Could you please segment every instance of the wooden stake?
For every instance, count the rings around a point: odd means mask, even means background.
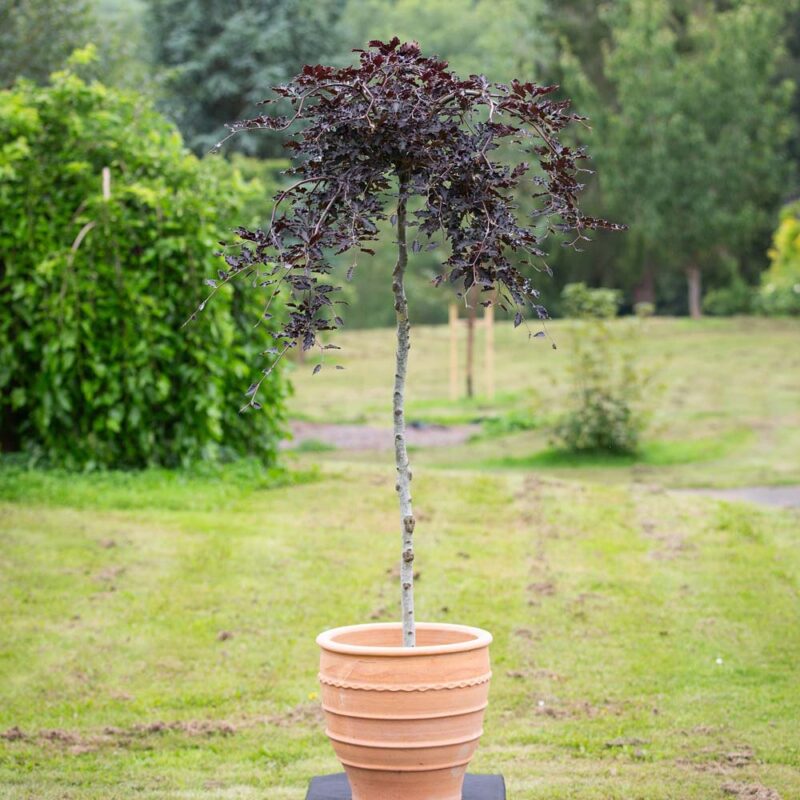
[[[103,199],[106,201],[110,200],[111,194],[111,173],[109,167],[103,167],[102,172],[102,187]]]
[[[484,315],[485,337],[485,386],[486,395],[489,400],[494,400],[495,392],[494,357],[494,304],[485,307]]]
[[[450,358],[450,399],[455,401],[458,397],[458,308],[457,304],[453,303],[449,307]]]
[[[474,349],[475,331],[477,319],[477,308],[476,306],[478,294],[473,290],[466,292],[467,308],[467,321],[466,372],[466,396],[471,399],[474,395]]]

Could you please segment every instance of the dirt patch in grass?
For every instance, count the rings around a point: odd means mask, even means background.
[[[195,720],[166,722],[160,721],[137,724],[126,728],[107,726],[99,733],[85,733],[60,729],[40,730],[36,736],[29,738],[62,746],[71,754],[77,755],[98,750],[110,746],[117,747],[130,745],[134,742],[148,737],[172,732],[194,737],[229,736],[237,732],[237,724],[224,720]]]
[[[36,732],[25,732],[19,726],[14,726],[0,733],[0,739],[11,742],[24,742],[42,745],[54,745],[73,755],[97,751],[106,747],[126,747],[150,737],[173,733],[194,737],[231,736],[244,729],[265,725],[288,728],[306,724],[319,724],[322,720],[322,711],[318,704],[301,704],[283,713],[266,717],[262,716],[235,720],[217,720],[155,721],[135,724],[128,727],[106,726],[101,731],[87,732],[63,729],[42,729]]]
[[[292,439],[282,444],[284,448],[299,448],[305,443],[318,443],[324,448],[359,451],[378,451],[391,450],[393,446],[393,429],[366,425],[349,425],[294,421],[291,425]],[[460,445],[465,443],[480,430],[480,426],[471,424],[459,425],[416,424],[412,422],[408,425],[407,442],[411,447],[440,447]]]
[[[125,567],[119,566],[107,566],[95,575],[95,580],[99,582],[108,583],[112,582],[125,573]]]
[[[557,590],[555,584],[551,581],[543,581],[539,582],[535,582],[528,585],[527,590],[541,596],[554,596]]]
[[[605,742],[604,746],[609,749],[614,748],[637,747],[652,743],[649,739],[645,739],[637,737],[631,737],[629,738],[618,738]]]
[[[506,675],[511,678],[517,680],[538,681],[549,681],[559,683],[567,681],[567,677],[546,668],[540,668],[530,667],[522,669],[510,669],[506,671]]]
[[[237,730],[241,726],[225,720],[192,720],[181,722],[169,722],[157,721],[149,723],[135,725],[128,729],[119,729],[111,727],[104,729],[104,733],[125,737],[157,734],[169,732],[177,732],[192,736],[206,736],[221,735],[226,736],[234,734]]]
[[[688,542],[680,529],[681,525],[679,518],[672,516],[658,523],[649,518],[641,519],[640,524],[642,535],[656,546],[648,554],[649,558],[656,561],[667,561],[675,559],[693,550],[694,546]]]
[[[274,715],[267,720],[269,724],[284,728],[291,728],[298,725],[309,724],[317,725],[323,722],[324,716],[321,706],[317,703],[311,704],[301,704],[296,706],[283,714]]]
[[[748,746],[742,746],[726,753],[724,757],[726,763],[733,767],[741,767],[748,766],[754,759],[754,750]]]
[[[737,502],[744,502],[778,508],[789,508],[800,509],[800,485],[796,486],[771,486],[763,487],[755,486],[726,489],[690,489],[680,490],[684,494],[703,495],[722,500]]]
[[[737,782],[727,782],[720,787],[725,794],[739,800],[781,800],[781,796],[776,791],[758,783],[752,784],[748,784]]]
[[[559,720],[568,719],[593,719],[603,716],[618,716],[624,713],[622,706],[618,703],[611,701],[606,701],[598,705],[587,701],[562,701],[556,698],[540,698],[535,701],[534,711],[536,715]]]
[[[679,759],[678,763],[700,772],[729,776],[741,769],[749,767],[756,762],[754,749],[748,745],[729,746],[730,749],[721,749],[719,744],[701,748],[697,752],[699,756],[708,756],[710,760],[688,759]]]
[[[683,537],[677,534],[671,534],[655,538],[661,545],[649,553],[649,557],[654,560],[659,561],[673,560],[692,550],[693,546],[687,542]]]

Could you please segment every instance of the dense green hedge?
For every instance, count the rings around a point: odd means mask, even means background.
[[[284,385],[278,374],[261,390],[267,399],[262,413],[238,416],[242,396],[260,367],[259,352],[268,345],[266,330],[252,331],[252,317],[242,305],[250,301],[226,287],[195,324],[180,326],[204,295],[203,279],[216,273],[215,247],[234,223],[247,222],[246,206],[265,190],[260,181],[246,181],[222,158],[197,159],[184,148],[179,133],[139,96],[84,81],[72,70],[55,74],[47,87],[21,81],[0,95],[0,427],[3,451],[21,450],[39,459],[68,466],[118,466],[167,465],[253,453],[269,461],[274,457],[282,418]],[[101,177],[103,166],[111,169],[111,199],[104,199]]]

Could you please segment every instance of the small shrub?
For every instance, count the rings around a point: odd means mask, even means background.
[[[609,314],[610,300],[607,296],[604,301],[593,306],[586,302],[581,303],[584,319],[573,322],[572,357],[569,372],[571,385],[568,396],[568,410],[564,413],[554,429],[554,439],[557,446],[573,453],[600,453],[623,454],[635,452],[639,447],[641,435],[647,425],[646,392],[651,377],[637,365],[635,350],[643,322],[641,318],[614,322]],[[582,296],[577,290],[571,289],[572,296]]]
[[[769,283],[764,284],[759,291],[755,306],[758,312],[767,316],[800,316],[800,282],[790,286],[780,286]]]
[[[635,409],[630,397],[625,397],[618,387],[607,387],[605,392],[600,386],[593,386],[574,396],[575,407],[561,419],[555,430],[556,441],[562,448],[574,453],[585,452],[620,454],[634,453],[638,449],[644,424],[643,418]]]
[[[723,287],[709,291],[703,299],[703,311],[712,316],[731,316],[739,314],[747,314],[752,312],[754,303],[754,290],[737,276],[728,286]]]
[[[583,319],[595,318],[600,319],[613,319],[617,314],[621,296],[619,290],[604,288],[588,288],[584,282],[567,284],[562,291],[562,299],[561,308],[563,315],[570,318]]]

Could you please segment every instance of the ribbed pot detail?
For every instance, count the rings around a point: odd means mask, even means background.
[[[399,622],[344,627],[325,632],[316,639],[321,648],[320,679],[328,735],[347,774],[354,800],[461,800],[464,775],[481,735],[491,675],[488,650],[492,637],[487,631],[465,626],[417,622],[417,647],[402,648],[402,630]]]

